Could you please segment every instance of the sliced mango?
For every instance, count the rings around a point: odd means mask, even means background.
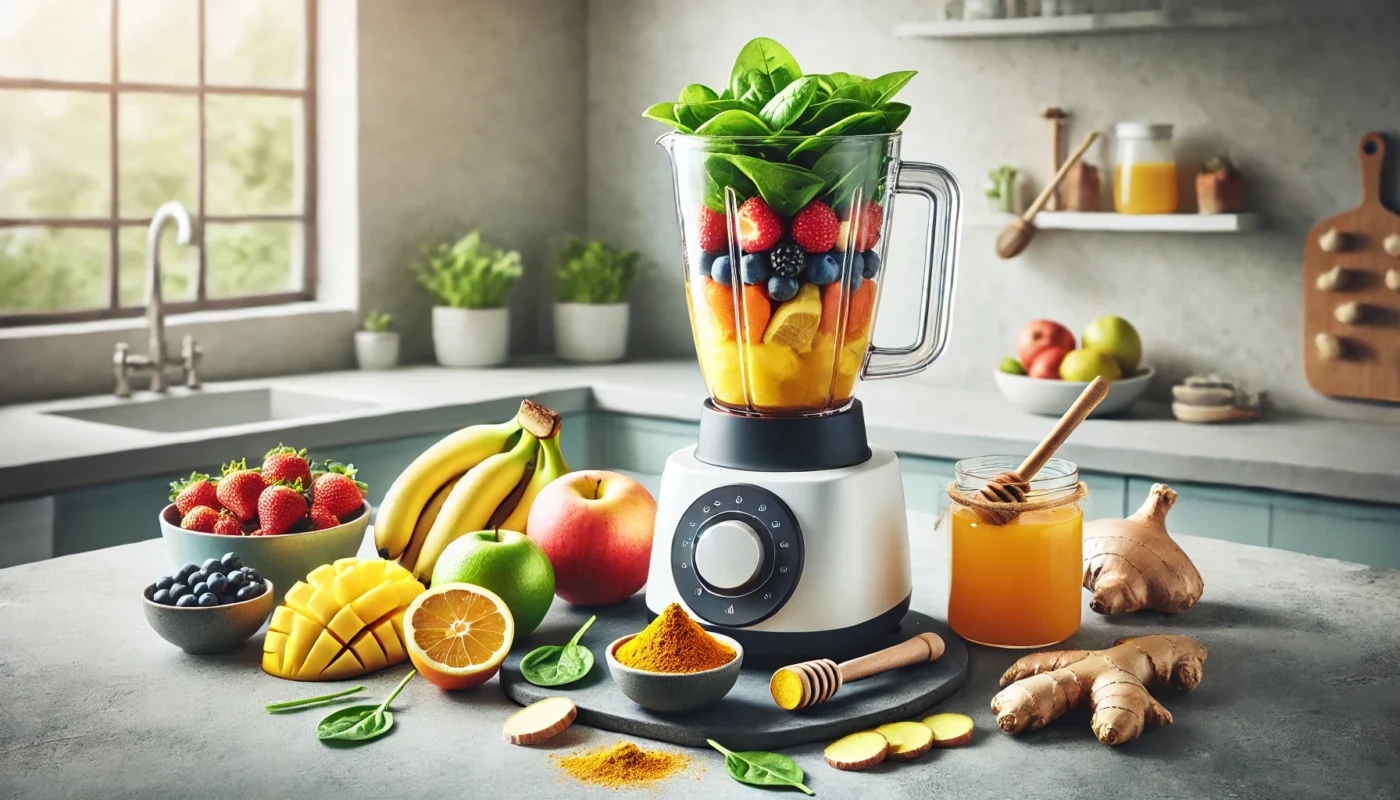
[[[337,573],[336,567],[330,564],[326,564],[316,568],[307,577],[307,582],[317,589],[334,583]]]

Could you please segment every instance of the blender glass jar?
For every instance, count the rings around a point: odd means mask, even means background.
[[[974,509],[949,498],[940,522],[948,531],[951,546],[948,621],[953,630],[970,641],[998,647],[1033,648],[1057,643],[1076,633],[1080,625],[1083,571],[1082,554],[1083,515],[1078,500],[1082,498],[1077,465],[1062,459],[1051,459],[1031,481],[1027,502],[1048,502],[1052,507],[1023,512],[1013,521],[1000,527],[985,522]],[[1020,458],[1009,456],[988,456],[959,461],[956,465],[956,489],[963,494],[975,494],[995,476],[1017,468]]]
[[[657,140],[671,154],[682,240],[685,288],[695,345],[712,402],[725,410],[758,415],[809,415],[830,413],[850,407],[860,377],[894,377],[922,370],[940,354],[947,338],[960,203],[956,180],[939,166],[899,162],[899,133],[824,137],[808,136],[728,137],[668,134]],[[870,345],[885,269],[885,245],[895,193],[915,193],[930,199],[928,249],[925,259],[921,335],[913,345],[894,349]],[[794,231],[794,219],[809,210],[803,232]]]
[[[1115,127],[1116,148],[1114,174],[1114,205],[1119,214],[1163,214],[1176,213],[1179,207],[1177,165],[1172,146],[1173,125],[1167,124],[1153,124],[1138,122],[1122,122]]]

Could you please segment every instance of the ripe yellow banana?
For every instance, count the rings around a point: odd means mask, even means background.
[[[570,472],[560,449],[559,440],[557,436],[541,440],[534,471],[514,510],[498,527],[502,529],[527,533],[526,527],[530,510],[536,497],[543,488],[557,478]]]
[[[460,476],[490,457],[501,453],[512,435],[522,429],[516,418],[503,423],[469,426],[445,437],[416,458],[393,483],[381,504],[375,522],[375,542],[380,556],[387,559],[399,559],[411,545],[415,526],[435,491],[456,476]]]
[[[401,557],[398,562],[411,572],[419,556],[421,549],[449,494],[463,476],[459,475],[437,490],[427,504],[414,527],[410,544]]]
[[[467,472],[449,494],[424,542],[413,569],[415,577],[425,583],[429,582],[438,557],[450,543],[465,534],[484,529],[500,504],[508,498],[522,480],[526,469],[537,448],[538,440],[528,431],[522,430],[520,440],[511,450],[491,456]]]

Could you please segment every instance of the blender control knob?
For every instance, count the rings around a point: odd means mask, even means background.
[[[759,573],[764,561],[762,540],[752,527],[739,520],[722,520],[703,530],[695,546],[694,563],[696,573],[704,581],[719,590],[732,590],[740,588],[752,581]]]

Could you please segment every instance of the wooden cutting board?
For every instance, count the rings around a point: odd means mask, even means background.
[[[1385,207],[1381,199],[1381,184],[1386,148],[1382,135],[1372,132],[1362,136],[1358,149],[1362,182],[1362,203],[1357,209],[1322,220],[1309,232],[1304,250],[1303,319],[1305,376],[1314,390],[1329,396],[1393,402],[1400,402],[1400,291],[1386,288],[1387,271],[1396,270],[1400,278],[1400,257],[1388,254],[1384,245],[1388,236],[1400,236],[1400,216]],[[1341,277],[1334,289],[1319,288],[1318,278],[1339,266]],[[1350,303],[1358,303],[1359,317],[1350,322],[1338,319],[1338,309]],[[1340,241],[1332,253],[1323,248],[1329,237]],[[1325,344],[1338,344],[1339,353],[1328,353]],[[1335,338],[1319,345],[1319,334]]]

